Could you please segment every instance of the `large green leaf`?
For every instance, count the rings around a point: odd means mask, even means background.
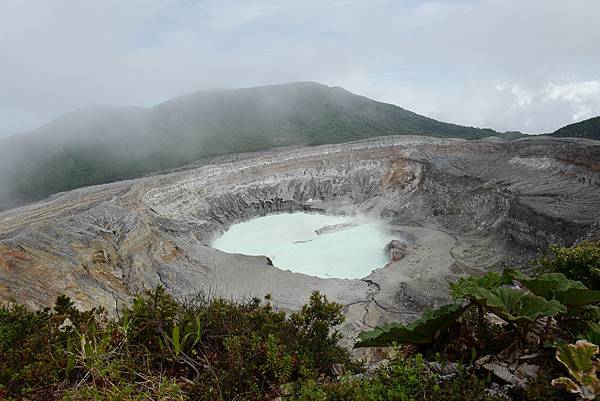
[[[462,304],[456,303],[446,305],[434,310],[429,310],[424,313],[422,317],[407,325],[403,325],[399,323],[392,323],[380,326],[371,331],[362,332],[359,336],[359,341],[354,347],[363,347],[391,346],[393,343],[406,344],[431,344],[457,320],[466,308]]]
[[[599,350],[598,346],[585,340],[580,340],[573,344],[567,344],[562,346],[557,349],[556,358],[568,369],[570,374],[580,382],[584,374],[595,374],[596,368],[594,361],[594,357],[598,354]]]
[[[588,288],[581,282],[568,279],[566,276],[560,273],[547,273],[541,274],[535,277],[530,277],[516,270],[507,270],[507,275],[512,276],[533,293],[548,300],[556,299],[564,305],[570,307],[578,307],[593,304],[600,302],[600,291],[595,291]]]
[[[579,314],[579,318],[590,322],[600,322],[600,306],[594,305],[588,305],[578,309],[577,311]]]
[[[514,322],[533,321],[543,316],[555,316],[562,313],[566,313],[566,307],[556,300],[547,300],[543,297],[524,293],[516,289],[503,287],[491,289],[479,287],[473,287],[464,293],[464,297],[469,300],[482,306],[505,320]]]
[[[580,340],[573,344],[567,344],[558,348],[556,357],[569,371],[572,377],[576,379],[577,383],[568,378],[564,377],[551,381],[554,386],[561,387],[572,393],[579,394],[581,398],[588,400],[594,400],[600,393],[600,381],[597,375],[598,364],[594,359],[600,350],[598,346],[585,340]]]
[[[495,272],[489,272],[480,277],[472,276],[460,278],[457,282],[450,284],[452,295],[456,298],[462,298],[474,288],[478,287],[487,289],[491,289],[506,285],[512,284],[513,279],[512,276]]]
[[[586,322],[587,326],[587,331],[585,334],[585,339],[590,342],[594,344],[600,344],[600,324],[595,322]]]

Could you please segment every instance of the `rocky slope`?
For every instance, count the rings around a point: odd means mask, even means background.
[[[179,297],[201,290],[233,297],[261,296],[271,292],[276,306],[292,310],[306,301],[311,290],[317,289],[346,306],[347,321],[344,332],[351,336],[359,330],[392,319],[409,319],[424,308],[446,301],[446,281],[464,273],[497,268],[508,262],[519,261],[533,250],[551,243],[569,244],[581,239],[597,236],[600,223],[600,142],[577,139],[532,138],[508,142],[489,140],[472,141],[403,136],[392,136],[344,144],[290,149],[226,157],[187,170],[65,192],[37,204],[0,213],[0,300],[15,298],[32,306],[49,305],[60,292],[70,295],[84,308],[100,304],[113,311],[130,300],[130,294],[161,284]],[[309,210],[339,213],[358,213],[390,219],[390,227],[406,246],[406,254],[361,280],[321,279],[281,270],[271,265],[267,258],[224,253],[209,246],[211,240],[233,223],[262,214],[295,210]]]

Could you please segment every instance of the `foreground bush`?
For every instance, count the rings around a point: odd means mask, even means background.
[[[600,242],[585,241],[572,247],[568,247],[550,246],[547,252],[537,259],[533,261],[534,266],[541,272],[551,272],[561,273],[570,279],[580,281],[593,290],[600,290]]]
[[[504,399],[497,396],[492,395],[485,389],[485,382],[463,368],[459,367],[456,372],[448,377],[443,377],[431,371],[421,355],[408,358],[395,358],[389,365],[378,370],[372,378],[348,378],[337,381],[320,383],[313,381],[298,383],[291,390],[292,395],[284,399],[291,401],[381,401],[387,400],[408,401],[416,400],[439,401],[498,401]]]
[[[489,272],[481,277],[465,277],[450,285],[455,302],[424,313],[422,317],[409,324],[391,323],[360,334],[356,347],[389,346],[395,344],[405,344],[416,347],[428,357],[439,354],[446,360],[467,363],[482,376],[485,372],[497,382],[509,384],[511,396],[520,399],[569,399],[569,395],[557,391],[551,384],[564,389],[582,399],[593,399],[600,394],[600,381],[595,368],[600,365],[597,355],[597,344],[600,340],[600,292],[597,287],[600,247],[598,243],[586,242],[570,248],[552,247],[549,253],[536,260],[539,269],[533,277],[516,270],[507,268],[503,273]],[[574,361],[576,353],[567,350],[580,349],[570,344],[581,338],[591,341],[576,344],[590,344],[588,349],[596,350],[595,354],[587,356],[581,361]],[[564,376],[564,366],[569,366],[569,372],[578,382]],[[591,287],[571,278],[584,278]],[[566,354],[572,357],[568,364],[564,359]]]
[[[312,294],[309,304],[300,311],[287,316],[274,310],[269,303],[258,300],[242,303],[199,297],[179,303],[161,288],[157,289],[135,299],[131,308],[123,311],[121,319],[108,320],[101,311],[79,312],[66,297],[59,297],[55,308],[32,312],[17,304],[0,307],[0,399],[7,397],[47,400],[54,399],[75,400],[98,399],[109,400],[140,399],[175,400],[183,399],[206,400],[253,400],[270,399],[280,394],[282,385],[289,382],[309,380],[330,376],[333,363],[351,368],[348,352],[337,345],[339,335],[331,329],[342,322],[341,307],[317,293]]]
[[[0,399],[83,401],[88,400],[271,400],[279,397],[288,401],[352,400],[455,400],[490,401],[495,399],[484,392],[484,382],[462,369],[450,379],[443,379],[431,371],[422,357],[400,358],[370,376],[359,373],[361,369],[351,362],[348,353],[337,344],[339,336],[333,328],[342,322],[341,307],[317,293],[313,293],[308,304],[299,311],[288,315],[274,310],[268,300],[239,303],[200,296],[180,303],[160,287],[135,299],[131,308],[124,311],[119,319],[110,319],[99,309],[80,313],[65,296],[59,297],[54,308],[33,312],[16,303],[0,307]],[[338,378],[332,370],[347,372],[347,376]]]

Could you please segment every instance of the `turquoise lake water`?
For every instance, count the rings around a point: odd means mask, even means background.
[[[385,245],[393,238],[384,222],[351,217],[300,213],[279,214],[256,218],[240,223],[232,225],[227,232],[213,242],[212,247],[226,252],[250,255],[267,255],[278,268],[325,278],[361,278],[367,276],[373,270],[384,266],[390,260],[384,249]],[[352,227],[337,231],[320,234],[315,233],[316,229],[348,222]]]

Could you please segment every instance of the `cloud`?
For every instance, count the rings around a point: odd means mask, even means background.
[[[526,107],[532,104],[534,94],[528,90],[522,88],[518,85],[514,85],[511,89],[512,94],[515,96],[516,101],[515,105],[519,107]]]
[[[0,3],[0,132],[29,128],[74,109],[96,104],[150,105],[183,93],[209,88],[250,86],[307,79],[335,85],[441,119],[469,125],[488,126],[502,130],[516,129],[543,133],[578,118],[600,113],[600,107],[585,90],[594,91],[582,84],[599,81],[600,52],[596,51],[600,38],[596,17],[600,12],[600,2],[593,0],[529,0],[462,0],[446,1],[346,0],[297,2],[281,0],[220,1],[216,0],[107,0],[92,3],[73,0],[5,0]]]
[[[600,113],[600,80],[596,81],[590,81],[572,82],[564,84],[548,83],[543,91],[543,100],[546,102],[557,102],[564,103],[565,108],[568,108],[571,112],[573,121],[576,121],[592,117]]]
[[[597,98],[600,94],[600,81],[585,81],[583,82],[573,82],[565,84],[548,83],[544,91],[547,100],[557,101],[559,100],[578,103],[582,103],[588,101],[592,98]]]

